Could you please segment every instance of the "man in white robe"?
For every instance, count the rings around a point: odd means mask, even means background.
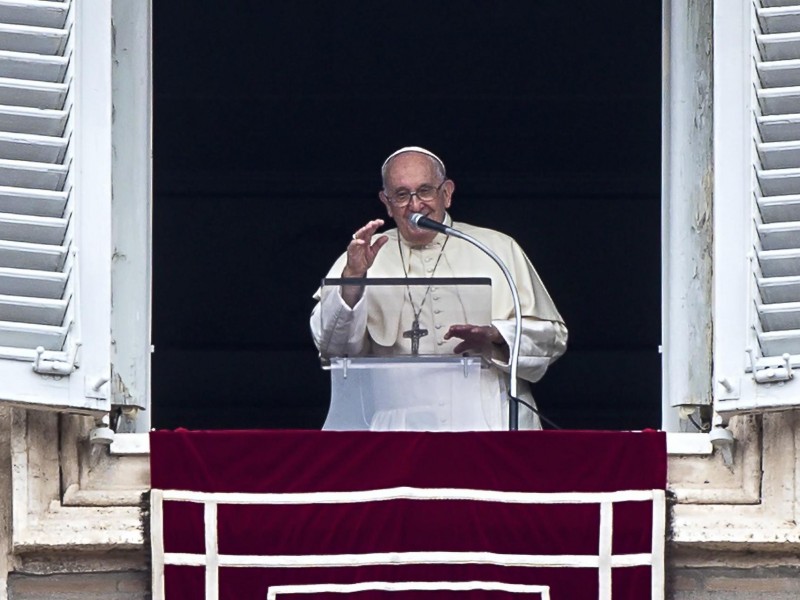
[[[415,146],[399,149],[384,162],[382,173],[384,186],[378,197],[398,227],[379,235],[375,232],[385,223],[382,219],[371,220],[354,233],[345,253],[332,265],[327,278],[357,278],[490,277],[492,282],[491,325],[464,322],[469,311],[451,296],[427,290],[427,304],[401,293],[393,306],[370,307],[363,286],[342,286],[318,291],[310,322],[314,341],[323,356],[411,354],[411,336],[404,336],[414,319],[428,334],[418,339],[420,355],[466,353],[483,356],[490,365],[480,376],[480,406],[459,407],[459,398],[444,398],[448,392],[437,390],[435,381],[425,381],[426,393],[416,393],[412,378],[407,378],[402,401],[393,400],[389,407],[376,398],[374,414],[369,417],[370,430],[499,430],[508,428],[509,349],[514,341],[514,310],[512,296],[502,271],[486,254],[468,242],[413,225],[408,218],[414,212],[467,233],[493,250],[508,268],[519,290],[522,313],[522,333],[518,371],[518,397],[533,405],[529,382],[539,381],[549,366],[566,350],[567,328],[526,255],[513,239],[499,232],[462,223],[452,223],[448,211],[456,184],[446,177],[444,165],[433,153]],[[521,404],[518,426],[523,429],[541,428],[537,414]]]

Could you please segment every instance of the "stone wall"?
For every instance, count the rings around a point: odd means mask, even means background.
[[[40,575],[33,575],[10,573],[8,580],[8,600],[150,600],[150,572],[128,572],[119,572]]]
[[[800,567],[780,567],[771,567],[729,568],[725,567],[703,568],[678,568],[668,569],[667,600],[797,600],[800,596]]]

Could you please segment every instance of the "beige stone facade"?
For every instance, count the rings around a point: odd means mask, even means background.
[[[150,581],[146,496],[149,483],[148,456],[89,443],[92,418],[2,407],[0,411],[0,474],[2,533],[7,550],[0,559],[2,585],[0,596],[20,600],[47,598],[69,600],[73,598],[142,599],[149,597]],[[706,453],[710,446],[699,445],[694,454],[673,454],[669,460],[670,495],[666,597],[673,600],[800,598],[800,563],[798,549],[800,534],[795,518],[798,508],[798,441],[797,414],[785,412],[733,418],[730,427],[736,438],[732,464],[726,464],[720,453]]]

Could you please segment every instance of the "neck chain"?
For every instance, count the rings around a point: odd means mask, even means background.
[[[414,318],[412,324],[411,329],[403,332],[403,337],[411,339],[411,355],[418,355],[419,351],[419,342],[420,338],[428,335],[428,330],[420,327],[419,320],[422,310],[431,288],[431,284],[428,285],[425,291],[421,302],[418,309],[416,306],[411,293],[410,287],[407,283],[406,288],[408,298],[411,305]],[[441,259],[449,237],[446,237],[443,243],[431,273],[430,278],[434,277],[436,270]],[[398,249],[405,278],[408,279],[408,270],[405,264],[399,232],[398,233]],[[410,268],[411,253],[409,259],[409,266]]]

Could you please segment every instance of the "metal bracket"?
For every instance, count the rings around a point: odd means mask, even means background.
[[[741,380],[738,378],[731,381],[724,377],[718,380],[718,382],[722,389],[717,395],[717,399],[722,400],[738,400],[740,397]]]
[[[758,370],[756,364],[752,348],[747,348],[746,352],[748,353],[750,361],[753,377],[756,383],[764,384],[782,382],[788,381],[793,379],[793,373],[791,365],[791,358],[790,354],[786,353],[782,355],[783,365],[776,367],[769,367]]]
[[[108,383],[111,378],[105,375],[101,376],[93,376],[87,375],[84,379],[84,396],[87,398],[108,399],[109,395],[109,388]]]
[[[40,346],[36,348],[36,357],[32,367],[37,374],[46,375],[68,375],[75,371],[78,367],[77,354],[82,343],[76,342],[66,356],[66,360],[59,360],[64,357],[64,353],[58,352],[46,352],[44,348]]]

